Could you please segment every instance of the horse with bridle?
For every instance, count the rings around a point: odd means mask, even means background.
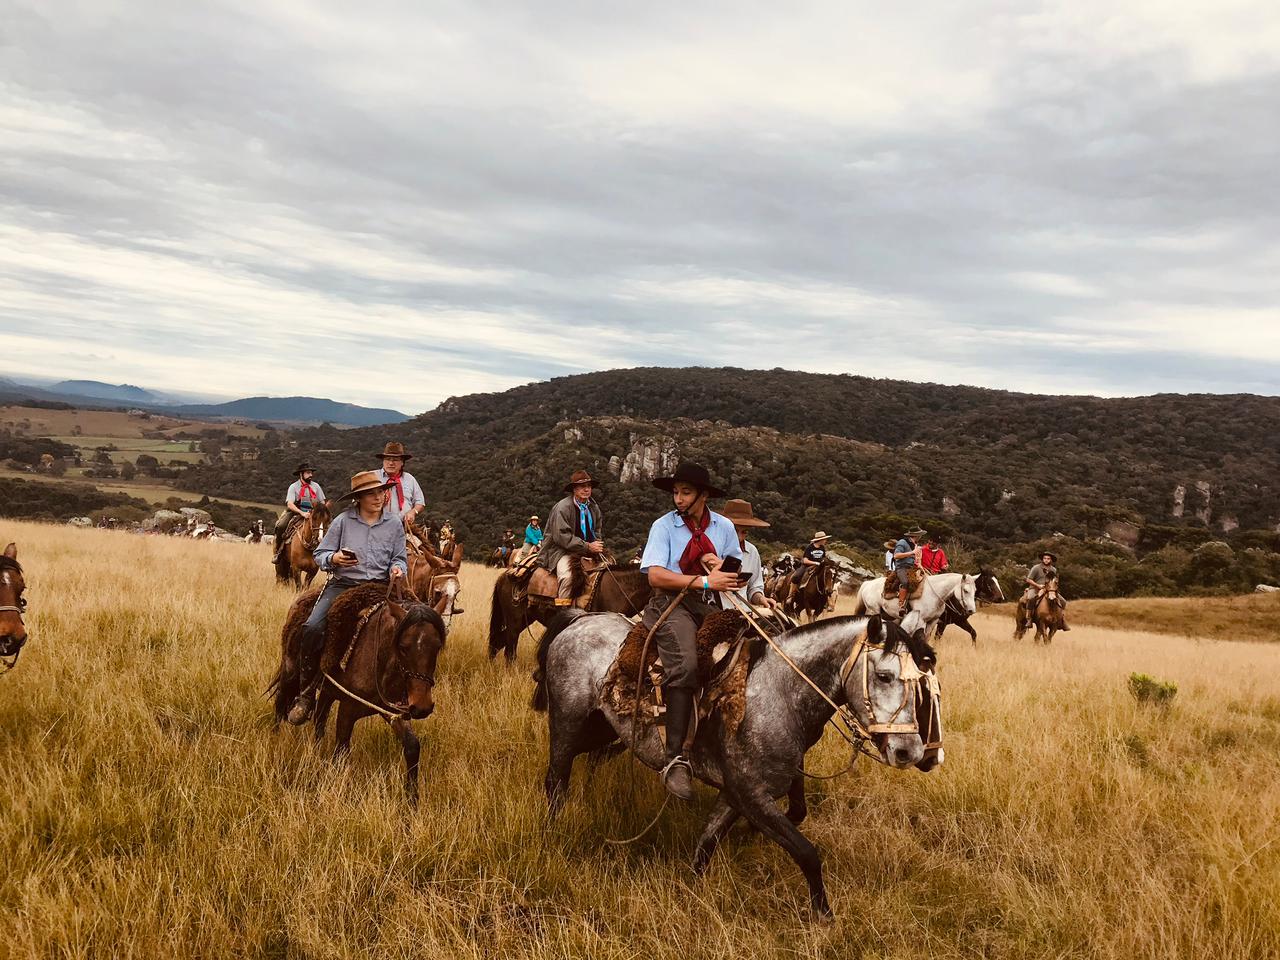
[[[322,501],[315,504],[291,535],[288,543],[280,552],[280,558],[276,564],[277,579],[282,582],[292,580],[296,590],[308,588],[319,571],[313,555],[332,519],[329,501]]]
[[[454,605],[460,592],[460,582],[458,576],[464,552],[463,545],[450,540],[451,550],[447,556],[440,555],[433,549],[434,537],[428,536],[416,547],[411,540],[406,547],[409,564],[409,582],[414,593],[434,606],[443,602],[446,618],[460,611],[455,609]]]
[[[1053,577],[1041,587],[1031,612],[1030,619],[1036,630],[1034,642],[1049,645],[1055,633],[1064,628],[1065,619],[1062,607],[1059,601],[1058,577]],[[1015,624],[1014,639],[1021,640],[1025,634],[1025,627],[1019,622]]]
[[[921,596],[908,600],[909,610],[903,617],[897,597],[884,598],[885,576],[865,581],[858,590],[852,614],[881,614],[900,621],[903,628],[910,634],[923,629],[927,638],[946,608],[948,601],[954,601],[959,612],[968,617],[976,611],[976,577],[970,574],[952,573],[925,575],[921,584]]]
[[[947,626],[957,626],[969,634],[974,645],[977,640],[977,633],[969,621],[969,615],[965,614],[958,600],[951,596],[946,601],[943,612],[936,625],[936,633],[932,636],[935,641],[941,637]],[[981,569],[975,581],[975,599],[977,603],[995,604],[1005,602],[1005,597],[997,579],[989,570]]]
[[[260,543],[264,535],[264,525],[262,520],[258,519],[252,523],[249,531],[244,538],[245,542],[255,544]]]
[[[16,543],[10,542],[0,556],[0,669],[0,674],[7,672],[15,667],[28,636],[23,618],[27,605],[23,594],[26,586],[22,568],[17,559]]]
[[[784,602],[784,609],[788,614],[797,619],[807,616],[810,623],[816,620],[826,609],[836,591],[838,570],[836,564],[825,558],[808,578],[804,586],[798,586],[792,595]],[[800,577],[806,568],[801,567],[791,575],[792,579]]]
[[[732,733],[715,712],[697,730],[689,757],[696,778],[720,791],[699,840],[692,864],[696,874],[704,873],[719,842],[741,816],[787,851],[805,875],[812,911],[822,917],[830,914],[819,852],[775,801],[794,794],[807,753],[831,723],[855,748],[892,767],[928,770],[943,761],[939,690],[933,671],[936,656],[920,632],[911,636],[891,621],[875,616],[834,618],[797,628],[772,639],[747,676],[743,716]],[[547,711],[551,747],[544,787],[553,816],[565,801],[574,759],[580,754],[607,755],[619,741],[647,766],[660,771],[667,755],[656,725],[617,711],[599,692],[632,624],[619,615],[588,615],[576,611],[555,621],[539,646],[540,679],[532,706]]]
[[[405,787],[409,802],[417,804],[420,743],[410,721],[427,718],[433,712],[437,662],[446,640],[443,603],[432,607],[410,593],[397,596],[379,585],[354,589],[369,591],[369,600],[382,605],[353,624],[353,633],[344,652],[327,647],[321,664],[323,673],[312,720],[316,741],[323,740],[329,712],[336,701],[338,705],[333,759],[338,761],[349,752],[352,732],[356,721],[377,714],[387,721],[401,744],[406,766]],[[274,695],[274,729],[284,721],[299,692],[299,648],[300,630],[319,592],[308,592],[296,598],[282,630],[281,663],[266,692]]]
[[[520,634],[535,622],[547,626],[561,609],[549,602],[533,598],[522,592],[520,584],[510,571],[502,571],[495,582],[492,595],[488,644],[489,658],[493,659],[502,651],[508,664],[515,662]],[[636,617],[643,612],[652,592],[647,575],[636,566],[616,567],[611,564],[605,568],[585,609],[590,612],[609,612]]]

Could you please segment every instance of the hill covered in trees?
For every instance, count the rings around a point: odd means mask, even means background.
[[[636,547],[665,502],[647,481],[684,457],[704,461],[733,494],[746,497],[773,525],[764,539],[774,545],[798,545],[821,526],[853,549],[872,555],[879,542],[909,521],[943,532],[977,558],[1010,565],[1051,540],[1092,570],[1087,593],[1172,592],[1209,560],[1193,555],[1202,544],[1223,542],[1233,559],[1214,563],[1230,575],[1198,586],[1247,589],[1250,581],[1280,574],[1269,559],[1279,547],[1280,397],[1173,395],[1118,399],[1031,395],[985,389],[773,370],[640,368],[567,377],[496,393],[455,398],[398,426],[345,430],[324,427],[292,434],[299,446],[265,455],[257,462],[201,465],[188,470],[181,483],[211,496],[278,500],[299,457],[312,459],[331,493],[345,489],[349,474],[372,464],[385,439],[400,439],[417,455],[410,467],[427,491],[431,516],[453,519],[477,553],[507,526],[519,528],[530,511],[545,514],[569,472],[582,465],[601,478],[608,539],[620,553]]]

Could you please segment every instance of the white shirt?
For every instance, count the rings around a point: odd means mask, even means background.
[[[742,572],[749,577],[747,584],[735,592],[742,599],[750,603],[751,597],[764,592],[764,583],[762,562],[757,548],[749,541],[744,540],[742,547]],[[732,607],[731,603],[726,602],[726,608]]]
[[[400,475],[404,501],[401,507],[395,487],[390,488],[388,503],[384,513],[401,519],[416,506],[425,504],[425,498],[421,487],[416,479],[406,471],[402,471]],[[376,472],[381,481],[385,482],[390,479],[384,468],[379,468]]]

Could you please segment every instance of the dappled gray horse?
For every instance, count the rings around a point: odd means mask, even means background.
[[[942,760],[939,703],[931,673],[936,655],[920,634],[912,638],[892,622],[878,618],[839,617],[802,627],[781,635],[776,641],[795,667],[769,647],[748,675],[744,718],[731,735],[715,713],[699,727],[690,758],[695,776],[720,791],[697,846],[692,867],[703,873],[719,841],[741,815],[790,854],[806,876],[813,912],[829,916],[819,852],[774,802],[789,792],[803,768],[805,752],[819,740],[838,707],[852,715],[854,728],[873,745],[866,748],[892,767],[930,769]],[[559,617],[548,629],[538,650],[541,678],[532,706],[548,711],[550,756],[545,786],[553,814],[563,801],[575,757],[602,750],[619,739],[647,766],[660,771],[667,759],[656,725],[641,723],[638,743],[632,736],[632,716],[616,714],[601,698],[601,686],[632,624],[619,614],[581,614]]]

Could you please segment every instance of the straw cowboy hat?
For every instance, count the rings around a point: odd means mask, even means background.
[[[883,542],[883,547],[887,550],[896,548],[896,540],[887,540]]]
[[[386,490],[393,484],[389,481],[381,481],[376,473],[372,471],[363,471],[354,475],[351,479],[351,490],[347,493],[337,497],[337,501],[352,499],[364,493]]]
[[[376,459],[395,457],[407,461],[413,458],[405,449],[402,443],[392,441],[386,443],[382,452],[376,455]]]
[[[927,535],[927,531],[919,527],[914,527],[916,528],[909,529],[905,532],[904,536],[916,539]]]
[[[304,472],[310,471],[314,473],[314,469],[310,463],[304,460],[303,462],[299,463],[294,472],[294,476],[299,476]]]
[[[540,519],[538,515],[534,514],[529,517],[529,522],[536,521],[540,521]]]
[[[588,483],[592,486],[593,492],[599,485],[599,481],[595,480],[586,470],[578,470],[573,473],[563,488],[563,493],[572,493],[575,486],[581,484]]]
[[[813,539],[812,537],[810,543],[815,543],[827,540],[831,538],[830,535],[820,530],[815,533]]]
[[[726,496],[725,491],[716,487],[712,484],[709,472],[704,466],[688,462],[680,462],[672,476],[655,478],[652,482],[654,486],[668,493],[672,493],[676,483],[686,483],[706,492],[708,497],[721,498]]]
[[[720,511],[722,515],[729,519],[738,527],[770,527],[769,523],[754,516],[752,506],[749,502],[741,499],[731,499],[725,502],[724,508]]]

